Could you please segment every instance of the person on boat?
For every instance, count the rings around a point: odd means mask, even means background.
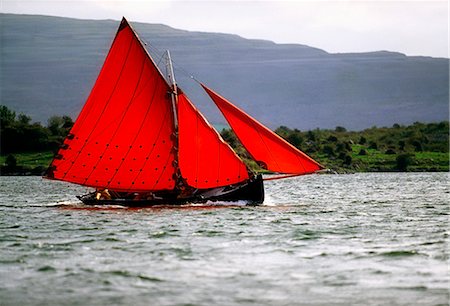
[[[147,193],[133,193],[133,195],[132,199],[136,201],[139,200],[154,200],[156,198],[154,194],[155,193],[149,192],[145,192]]]
[[[96,197],[97,200],[110,200],[111,198],[111,196],[108,190],[109,189],[104,189],[102,190],[97,190]]]
[[[133,200],[141,200],[142,198],[142,194],[138,192],[133,192],[131,196]]]
[[[195,189],[189,187],[185,185],[180,185],[179,188],[179,193],[177,197],[178,198],[182,199],[184,198],[188,198],[192,196],[195,192]]]
[[[145,195],[145,198],[148,200],[154,200],[156,198],[154,194],[155,193],[149,192]]]

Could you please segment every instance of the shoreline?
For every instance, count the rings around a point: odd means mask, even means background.
[[[378,171],[339,171],[331,170],[325,173],[318,173],[316,174],[323,175],[348,174],[367,173],[450,173],[450,171],[446,170],[428,169],[414,170],[402,171],[394,170],[390,171],[385,169]],[[2,177],[10,177],[33,176],[38,176],[42,177],[45,175],[45,171],[41,172],[36,172],[32,170],[28,170],[21,172],[1,172],[0,175]],[[276,173],[271,173],[263,172],[260,174],[267,175],[276,175]]]

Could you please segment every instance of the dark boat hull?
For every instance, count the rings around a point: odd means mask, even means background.
[[[96,192],[77,197],[86,205],[117,205],[133,207],[143,207],[161,205],[178,205],[200,203],[205,203],[210,201],[215,202],[236,202],[244,201],[248,205],[258,205],[263,203],[264,199],[264,189],[262,176],[258,175],[253,179],[241,185],[229,186],[211,189],[199,190],[190,196],[182,197],[177,197],[172,194],[151,199],[136,199],[124,197],[120,197],[109,199],[96,199]]]

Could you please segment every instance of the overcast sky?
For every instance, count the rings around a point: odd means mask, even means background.
[[[199,31],[231,33],[248,38],[268,39],[280,43],[298,43],[320,48],[332,53],[343,52],[359,52],[385,50],[402,52],[408,55],[419,55],[449,58],[449,0],[436,1],[378,0],[371,1],[357,0],[344,1],[340,0],[284,1],[201,1],[143,0],[0,0],[2,13],[38,14],[71,17],[85,19],[119,19],[124,16],[131,21],[154,23],[162,23],[176,28]]]

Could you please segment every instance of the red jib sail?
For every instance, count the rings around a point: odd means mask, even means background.
[[[201,83],[202,86],[218,107],[243,145],[247,150],[255,161],[259,163],[264,168],[276,172],[291,174],[303,174],[312,173],[323,168],[321,165],[277,135],[228,101]]]
[[[182,176],[188,185],[195,188],[213,188],[237,183],[248,179],[248,174],[246,166],[236,154],[207,121],[183,93],[179,93],[178,98],[179,148],[179,165]]]
[[[127,21],[123,19],[94,87],[63,146],[49,168],[48,177],[93,187],[108,188],[118,191],[131,191],[169,190],[175,187],[174,176],[176,172],[174,165],[175,158],[174,147],[174,118],[169,94],[170,88]]]

